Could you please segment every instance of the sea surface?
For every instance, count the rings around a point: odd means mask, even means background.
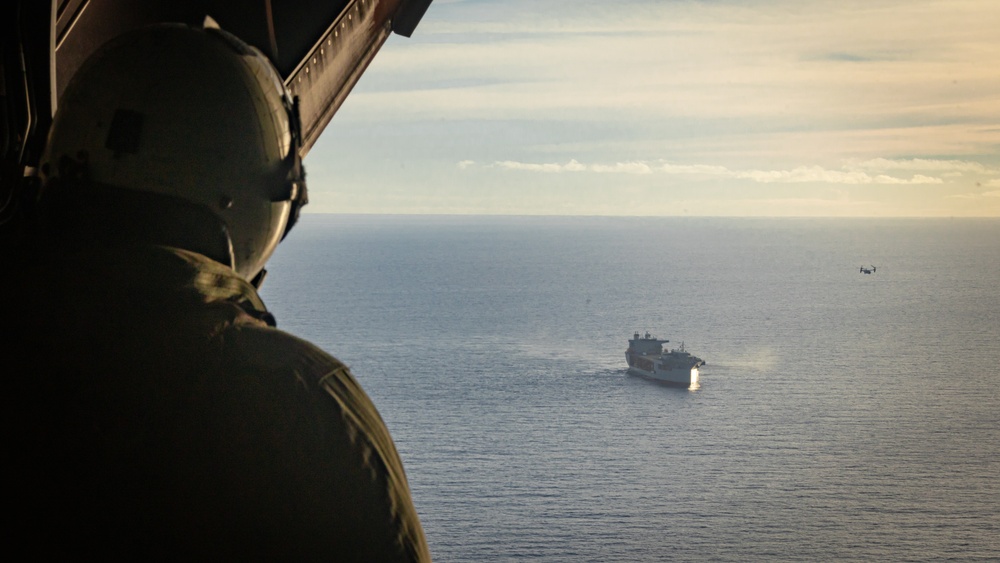
[[[521,561],[998,561],[1000,552],[1000,221],[952,219],[791,219],[379,216],[306,215],[271,260],[262,295],[282,328],[312,341],[347,363],[380,410],[400,451],[433,556],[440,562]],[[697,389],[672,388],[626,374],[624,352],[633,332],[650,332],[705,359]]]

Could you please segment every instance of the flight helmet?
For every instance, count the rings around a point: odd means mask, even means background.
[[[71,224],[93,217],[88,225],[110,239],[127,239],[176,246],[201,253],[227,264],[247,280],[261,279],[264,264],[294,224],[301,206],[308,202],[300,157],[301,135],[297,107],[270,61],[258,50],[219,28],[200,28],[179,24],[158,24],[127,32],[98,49],[77,71],[61,97],[42,159],[40,209],[63,207],[61,217]]]

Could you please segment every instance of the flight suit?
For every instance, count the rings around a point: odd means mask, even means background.
[[[5,485],[5,502],[15,522],[6,531],[8,549],[26,549],[33,557],[125,556],[144,559],[238,559],[368,561],[430,561],[429,553],[398,454],[380,415],[345,365],[311,344],[277,329],[253,287],[228,268],[197,253],[168,247],[135,246],[118,248],[63,249],[37,253],[5,272],[0,283],[4,330],[5,429],[13,474]]]

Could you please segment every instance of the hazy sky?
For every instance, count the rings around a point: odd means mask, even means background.
[[[412,38],[391,37],[306,159],[312,212],[624,215],[905,216],[1000,216],[1000,3],[995,0],[890,1],[435,0]]]

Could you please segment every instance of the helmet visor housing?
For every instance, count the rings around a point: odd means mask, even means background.
[[[161,24],[127,32],[98,50],[74,76],[60,100],[43,159],[43,182],[59,176],[59,159],[85,159],[86,180],[95,185],[144,192],[181,199],[207,209],[220,221],[231,243],[231,266],[245,278],[252,279],[262,268],[285,233],[293,203],[300,195],[301,175],[293,105],[276,70],[262,53],[222,30],[194,28],[178,24]],[[53,191],[75,189],[70,182],[56,182]],[[43,193],[43,197],[59,198],[58,193]]]

